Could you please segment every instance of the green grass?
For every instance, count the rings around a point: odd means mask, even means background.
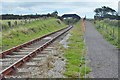
[[[70,32],[71,36],[72,35],[69,39],[68,41],[69,41],[68,47],[69,46],[68,48],[64,50],[64,55],[67,60],[66,66],[66,70],[64,74],[65,75],[68,77],[71,77],[76,78],[80,76],[80,78],[82,78],[86,75],[84,74],[88,74],[91,70],[90,68],[86,66],[85,68],[85,55],[86,51],[84,42],[83,38],[83,34],[81,30],[81,25],[79,21]],[[85,73],[85,69],[87,70]]]
[[[64,27],[66,27],[66,25],[64,23],[57,19],[51,18],[43,20],[37,20],[32,22],[28,24],[22,25],[17,28],[12,29],[8,30],[2,32],[2,47],[3,51],[13,47],[21,44],[25,42],[29,41],[38,37],[40,37],[44,35],[55,31],[60,29]],[[59,21],[60,23],[57,22]]]
[[[20,24],[21,26],[23,22],[21,22],[25,20],[23,20],[0,20],[0,24],[3,26],[0,26],[0,28],[2,28],[4,30],[10,29],[9,25],[8,27],[8,22],[11,22],[11,26],[12,26],[18,27]],[[17,22],[17,25],[15,26],[15,21]]]
[[[9,29],[18,28],[20,25],[20,27],[27,24],[31,23],[37,20],[39,19],[20,19],[21,20],[17,19],[11,19],[9,20],[0,20],[0,26],[1,24],[0,28],[2,28],[2,31],[11,30]],[[39,20],[43,21],[44,19],[45,18],[40,18]],[[8,22],[12,23],[11,24],[11,26],[8,25]],[[16,22],[18,23],[15,23]]]
[[[103,20],[99,21],[96,21],[96,27],[101,34],[102,34],[104,38],[112,44],[116,46],[118,48],[120,48],[119,42],[120,40],[119,39],[120,35],[118,33],[120,30],[120,28],[118,26],[118,21],[116,20],[112,21],[108,20]]]

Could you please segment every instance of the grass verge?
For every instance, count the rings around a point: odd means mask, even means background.
[[[64,27],[66,27],[66,25],[64,23],[57,19],[53,18],[49,18],[47,19],[39,20],[33,21],[33,22],[29,24],[25,24],[23,27],[23,25],[18,27],[19,28],[16,28],[5,31],[2,32],[2,49],[3,51],[13,47],[19,45],[23,43],[31,40],[35,38],[40,37],[44,35],[55,31],[60,29]]]
[[[120,28],[118,26],[118,21],[117,20],[113,21],[112,19],[112,21],[108,20],[102,20],[100,21],[96,21],[96,27],[98,31],[102,34],[104,38],[112,44],[116,46],[118,48],[120,48],[120,44],[119,46],[120,38],[119,40],[120,35],[118,33],[120,30]]]
[[[89,67],[85,66],[85,54],[86,52],[85,45],[83,37],[83,34],[81,30],[81,24],[80,22],[82,21],[79,21],[70,32],[71,35],[73,35],[69,37],[71,38],[68,39],[69,44],[67,45],[70,46],[66,49],[64,49],[64,55],[67,60],[66,65],[66,70],[64,74],[65,75],[68,77],[76,78],[80,77],[78,78],[82,78],[86,75],[84,74],[88,74],[91,70]]]

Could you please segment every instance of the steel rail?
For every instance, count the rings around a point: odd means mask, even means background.
[[[22,48],[34,43],[46,37],[55,33],[63,30],[69,28],[67,27],[64,28],[59,30],[51,33],[38,38],[32,40],[17,46],[9,49],[1,53],[0,54],[0,59],[3,58],[4,58],[4,56],[13,52],[14,51],[18,51],[16,50],[22,49]]]
[[[11,73],[17,70],[17,68],[24,64],[25,62],[29,61],[33,57],[45,49],[48,46],[58,38],[62,35],[71,29],[73,26],[70,26],[71,27],[64,28],[55,32],[52,33],[51,34],[57,33],[55,33],[63,30],[65,30],[65,31],[64,31],[45,43],[39,47],[23,57],[20,59],[18,61],[12,64],[13,64],[6,68],[0,72],[0,77],[2,77],[2,78],[9,74],[9,73]],[[38,38],[32,41],[30,41],[30,43],[33,42],[42,38]],[[50,35],[50,34],[46,35],[42,37],[43,38]],[[12,50],[9,52],[16,50],[16,48]],[[24,48],[26,45],[25,44],[21,45],[23,47],[23,45],[24,45]],[[18,46],[17,48],[22,48]],[[6,54],[6,53],[8,54],[7,52],[5,53]],[[28,45],[28,43],[26,43]],[[65,29],[66,29],[66,30]]]

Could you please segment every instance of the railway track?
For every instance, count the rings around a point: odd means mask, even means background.
[[[71,29],[73,26],[68,26],[70,27],[67,27],[57,31],[44,36],[30,41],[21,45],[15,47],[1,53],[0,56],[0,69],[1,67],[0,72],[0,79],[4,78],[8,75],[13,73],[18,70],[16,69],[18,68],[27,62],[32,58],[36,56],[37,55],[39,55],[41,51],[42,51],[46,48],[53,42],[58,38]]]

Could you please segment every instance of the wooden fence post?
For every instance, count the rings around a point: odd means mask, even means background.
[[[9,28],[12,28],[11,23],[9,20],[8,23]]]
[[[114,39],[114,26],[113,29],[113,36],[112,36]]]
[[[15,20],[14,25],[17,26],[17,21],[16,22]]]

